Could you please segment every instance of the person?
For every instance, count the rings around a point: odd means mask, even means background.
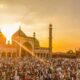
[[[20,79],[19,75],[15,75],[14,78],[14,80],[20,80]]]

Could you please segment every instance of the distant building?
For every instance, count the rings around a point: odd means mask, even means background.
[[[34,55],[39,57],[44,58],[46,57],[47,59],[50,55],[51,53],[52,55],[52,26],[50,23],[49,28],[49,47],[48,48],[44,47],[42,47],[39,45],[39,41],[36,39],[36,35],[34,32],[33,37],[30,37],[25,34],[21,29],[21,28],[15,33],[13,34],[12,39],[12,44],[10,44],[9,41],[7,45],[6,43],[6,39],[2,32],[0,32],[0,57],[7,57],[5,58],[10,57],[25,57],[33,55],[34,57]]]
[[[79,49],[75,51],[77,57],[80,57],[80,47]]]

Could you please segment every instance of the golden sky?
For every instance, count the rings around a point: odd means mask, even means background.
[[[34,31],[36,32],[36,37],[39,39],[41,46],[48,46],[48,27],[49,23],[52,23],[53,25],[53,50],[56,51],[66,51],[70,49],[72,49],[79,48],[80,46],[80,15],[80,0],[0,0],[0,27],[1,29],[8,38],[19,28],[19,24],[21,23],[22,29],[27,35],[32,36]]]

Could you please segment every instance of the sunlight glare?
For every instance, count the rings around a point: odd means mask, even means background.
[[[16,32],[17,28],[19,28],[20,23],[14,23],[16,24],[12,24],[0,25],[2,26],[1,30],[4,35],[5,35],[6,39],[6,43],[8,43],[9,40],[11,44],[11,39],[13,34]]]

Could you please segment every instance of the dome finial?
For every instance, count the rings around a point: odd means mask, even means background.
[[[19,30],[21,30],[21,26],[19,26]]]
[[[0,31],[1,33],[1,29],[0,27]]]

